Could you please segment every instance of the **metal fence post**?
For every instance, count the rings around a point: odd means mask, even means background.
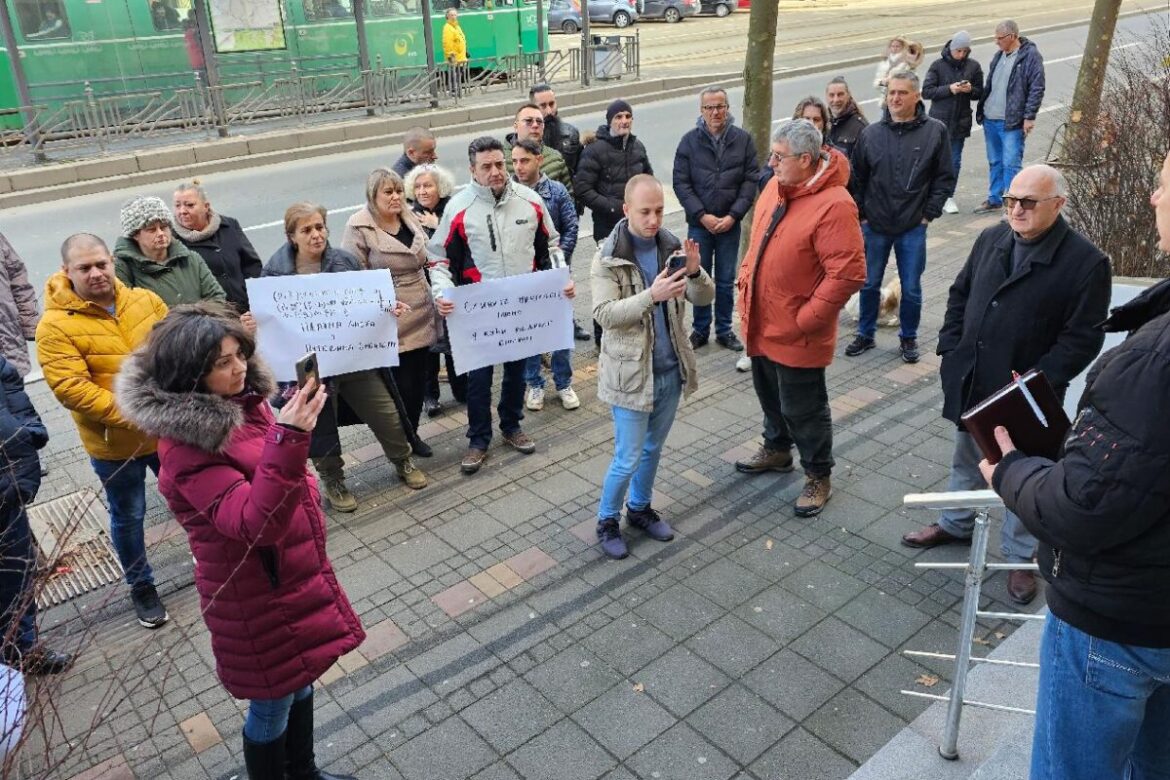
[[[33,152],[34,160],[42,163],[47,160],[43,147],[43,141],[39,128],[36,108],[33,104],[27,79],[20,57],[20,52],[15,37],[7,2],[0,2],[0,26],[8,56],[11,73],[17,89],[19,103],[24,124],[23,132]]]
[[[426,66],[426,71],[428,76],[430,99],[430,106],[435,109],[439,104],[439,91],[438,74],[436,63],[432,15],[431,0],[420,0],[421,7]]]
[[[207,81],[212,108],[215,118],[217,134],[221,137],[228,137],[228,132],[226,112],[224,107],[215,48],[212,36],[207,6],[202,0],[195,0],[191,7],[195,14],[196,25],[204,57],[204,65],[207,75]]]
[[[958,735],[967,679],[966,671],[970,665],[971,650],[979,605],[979,595],[984,574],[989,531],[988,511],[983,509],[976,514],[969,561],[965,576],[964,597],[956,656],[956,675],[951,688],[943,737],[939,750],[940,755],[947,760],[956,760],[959,756],[957,748]]]

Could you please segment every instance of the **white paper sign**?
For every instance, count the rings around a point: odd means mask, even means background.
[[[317,352],[321,377],[328,377],[356,371],[399,365],[397,320],[392,312],[396,302],[391,274],[385,270],[303,274],[246,279],[251,311],[257,322],[257,349],[273,371],[278,381],[296,380],[295,362],[308,352]]]
[[[446,320],[455,366],[459,373],[552,351],[574,347],[571,301],[564,297],[563,289],[570,282],[568,267],[523,274],[456,287],[444,292],[444,296],[456,304],[456,309]]]

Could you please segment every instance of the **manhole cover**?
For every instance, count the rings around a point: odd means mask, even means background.
[[[108,513],[94,490],[87,488],[28,508],[30,526],[37,541],[40,565],[49,571],[49,576],[42,580],[37,597],[38,607],[44,609],[64,602],[88,592],[120,580],[123,575],[123,570],[110,543],[107,530]]]

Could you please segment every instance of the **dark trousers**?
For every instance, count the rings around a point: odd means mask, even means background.
[[[0,526],[0,630],[4,631],[0,639],[0,644],[7,647],[10,643],[23,652],[31,648],[36,644],[36,606],[33,591],[33,578],[37,558],[25,509],[15,492],[11,491],[12,500],[5,499],[6,506],[1,510]]]
[[[770,449],[788,452],[795,443],[799,452],[801,465],[807,475],[815,477],[829,476],[834,464],[832,453],[832,421],[827,392],[825,368],[795,368],[776,363],[765,357],[752,357],[752,374],[754,387],[764,415],[764,445]]]
[[[399,354],[399,365],[390,368],[412,427],[417,431],[425,395],[431,354],[428,346],[404,352]]]
[[[486,450],[490,444],[492,436],[491,419],[491,397],[494,365],[467,372],[467,406],[469,447]],[[500,429],[503,434],[509,435],[520,431],[520,422],[523,418],[523,404],[525,389],[524,373],[526,358],[502,364],[503,375],[500,399],[497,409]]]
[[[448,381],[452,395],[457,402],[462,403],[466,402],[467,384],[467,376],[456,373],[452,355],[448,352],[444,353],[431,352],[428,362],[427,371],[426,398],[437,402],[440,398],[440,386],[439,377],[440,361],[445,359]]]

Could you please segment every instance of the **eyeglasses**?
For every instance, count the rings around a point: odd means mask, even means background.
[[[710,105],[702,106],[701,109],[704,112],[712,113],[724,111],[728,109],[728,104],[718,104],[716,105]]]
[[[540,126],[545,124],[545,120],[543,118],[525,117],[520,121],[524,124],[530,126]]]
[[[1009,38],[1017,36],[1013,33],[1013,34],[996,35],[995,38],[996,42]]]
[[[778,162],[782,162],[784,159],[795,158],[803,156],[802,154],[782,154],[775,152],[770,152],[768,159],[769,163],[773,161]]]
[[[1063,196],[1052,196],[1045,198],[1022,198],[1008,195],[1004,195],[1002,199],[1004,209],[1011,212],[1018,203],[1023,210],[1028,211],[1034,210],[1039,203],[1059,198]]]

